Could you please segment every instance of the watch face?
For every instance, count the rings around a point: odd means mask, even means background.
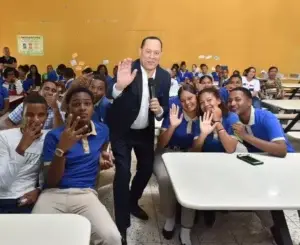
[[[57,157],[61,157],[65,154],[64,153],[62,150],[58,149],[55,150],[55,155],[59,156]]]

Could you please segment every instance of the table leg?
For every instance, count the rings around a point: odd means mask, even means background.
[[[282,210],[278,210],[280,211],[271,211],[274,223],[274,231],[273,235],[275,240],[278,245],[291,245],[293,244],[289,231],[286,221],[284,213]]]
[[[300,119],[300,112],[298,112],[298,114],[287,126],[284,130],[285,133],[289,132],[292,128]]]
[[[300,88],[295,88],[292,92],[292,93],[289,98],[290,99],[291,99],[295,96],[299,89]]]

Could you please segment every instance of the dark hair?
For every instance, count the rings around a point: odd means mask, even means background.
[[[205,64],[201,64],[200,67],[200,68],[207,67],[207,68],[209,67]]]
[[[215,68],[220,67],[221,69],[221,64],[220,66],[219,64],[215,66]]]
[[[106,66],[107,65],[101,64],[97,67],[97,72],[100,73],[101,68],[104,68],[105,70],[105,76],[108,76],[108,70]]]
[[[237,73],[235,74],[240,76],[240,72],[238,70],[234,70],[233,73],[233,74]]]
[[[232,78],[236,78],[240,79],[241,83],[242,81],[242,79],[240,75],[235,74],[233,75],[229,78],[229,82],[227,83],[231,83]]]
[[[141,47],[142,49],[144,47],[147,40],[158,40],[160,42],[161,46],[161,50],[162,50],[162,46],[163,47],[161,39],[155,36],[149,36],[147,37],[142,40]]]
[[[39,74],[38,69],[38,67],[36,65],[32,64],[29,69],[30,74],[32,74],[32,72],[31,71],[34,66],[36,70],[36,74]]]
[[[77,87],[73,89],[71,89],[67,92],[65,100],[67,105],[70,103],[71,99],[74,95],[82,92],[88,94],[91,98],[92,101],[94,101],[94,97],[92,92],[88,89],[84,87],[78,86],[80,87]]]
[[[47,83],[52,83],[56,85],[57,87],[58,83],[56,81],[50,80],[46,80],[42,82],[44,83],[41,84],[41,87],[42,89],[46,82]]]
[[[176,69],[177,73],[179,69],[179,65],[176,63],[174,63],[171,68],[171,70]]]
[[[93,72],[93,70],[89,67],[85,68],[82,72],[82,74],[88,74]]]
[[[256,68],[254,67],[247,67],[249,68],[245,69],[243,75],[246,76],[247,76],[251,69],[254,69],[256,72]],[[254,76],[254,78],[255,78],[255,77]]]
[[[63,77],[67,78],[68,79],[74,78],[76,76],[74,70],[72,68],[68,67],[64,69],[63,72]]]
[[[178,95],[179,99],[181,95],[184,91],[187,91],[193,94],[197,95],[197,91],[195,87],[193,85],[184,83],[179,89],[178,91]]]
[[[200,91],[198,95],[198,101],[200,101],[200,97],[205,93],[209,93],[213,94],[214,97],[220,100],[220,103],[219,108],[221,109],[223,117],[224,116],[228,116],[226,115],[230,112],[229,111],[227,107],[221,98],[219,92],[216,88],[212,87],[210,88],[206,88]],[[204,113],[201,109],[201,108],[199,105],[200,111],[200,112],[201,117]]]
[[[58,66],[56,70],[57,73],[60,73],[58,72],[63,73],[66,68],[67,68],[65,64],[62,64],[58,65]]]
[[[180,69],[184,64],[186,67],[186,62],[184,61],[183,60],[180,64]]]
[[[24,105],[29,104],[44,104],[47,111],[48,106],[47,102],[44,97],[39,94],[40,93],[34,92],[36,93],[31,93],[27,96],[25,98],[23,102]]]
[[[98,73],[94,73],[93,81],[94,80],[100,80],[104,82],[105,88],[105,92],[107,89],[107,81],[106,77]]]
[[[268,74],[271,70],[276,69],[276,72],[278,72],[278,68],[275,66],[271,66],[268,70]]]
[[[30,69],[28,65],[19,65],[18,68],[18,69],[22,70],[26,75],[28,73]]]
[[[213,78],[211,76],[207,75],[202,75],[204,76],[200,77],[200,83],[206,78],[207,78],[212,82],[213,82]]]
[[[230,93],[234,92],[235,91],[239,91],[243,93],[247,98],[252,100],[252,95],[250,91],[251,90],[246,89],[248,88],[241,87],[237,87],[233,89],[232,89]]]
[[[4,70],[3,74],[4,78],[7,78],[8,77],[8,73],[13,72],[14,72],[15,77],[18,77],[19,75],[18,71],[14,68],[8,67]]]

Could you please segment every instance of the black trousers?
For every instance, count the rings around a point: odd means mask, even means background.
[[[15,214],[24,213],[31,213],[32,210],[34,205],[31,205],[19,206],[19,199],[0,199],[0,214],[2,214],[7,213],[5,214],[11,213]]]
[[[149,127],[145,129],[137,130],[132,129],[122,138],[111,141],[112,150],[115,158],[115,162],[116,170],[114,182],[114,200],[116,224],[120,232],[123,234],[130,225],[130,205],[135,205],[141,197],[146,186],[153,172],[154,150],[154,136]],[[129,187],[131,176],[131,154],[133,148],[137,158],[137,165],[136,174],[132,180],[131,191]]]

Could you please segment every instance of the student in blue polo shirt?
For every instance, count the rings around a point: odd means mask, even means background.
[[[233,127],[237,134],[242,139],[244,144],[247,148],[249,152],[265,152],[275,156],[281,157],[285,157],[287,152],[295,152],[292,146],[285,136],[284,132],[280,123],[276,117],[271,112],[264,110],[259,109],[255,109],[252,105],[252,97],[251,93],[248,89],[241,87],[232,90],[230,94],[229,102],[228,102],[230,110],[237,113],[239,117],[241,123],[235,124]]]
[[[233,132],[232,125],[239,121],[238,116],[234,113],[228,111],[228,109],[222,101],[219,94],[218,90],[212,87],[213,88],[207,88],[201,91],[198,96],[198,100],[200,109],[200,115],[201,115],[199,136],[195,142],[195,150],[206,152],[224,152],[231,153],[235,152],[238,144],[238,141]]]
[[[162,125],[161,133],[158,140],[157,149],[154,164],[154,173],[157,178],[159,186],[160,200],[161,209],[166,219],[163,231],[163,235],[166,239],[170,239],[174,236],[175,228],[176,198],[168,175],[162,159],[162,154],[166,152],[183,151],[189,151],[193,145],[195,133],[199,131],[199,123],[197,113],[197,104],[196,89],[191,85],[187,84],[183,84],[178,93],[181,105],[181,109],[178,105],[173,104],[170,110],[168,117],[164,118]],[[191,244],[190,237],[190,231],[193,225],[195,211],[182,207],[182,213],[180,237],[182,244]]]
[[[106,113],[111,104],[109,100],[106,96],[107,88],[107,84],[106,79],[104,75],[96,74],[95,74],[90,84],[89,89],[93,94],[94,96],[94,113],[92,119],[99,122],[105,123],[106,121]]]
[[[9,96],[7,88],[3,87],[1,83],[0,85],[0,116],[2,116],[6,113],[8,112],[9,108]]]
[[[237,87],[241,87],[242,85],[242,78],[238,75],[232,75],[229,79],[227,85],[225,87],[221,87],[219,90],[219,93],[222,101],[227,105],[230,91],[235,88]]]
[[[86,88],[80,86],[69,91],[66,96],[66,100],[68,117],[66,125],[52,130],[46,136],[42,156],[44,164],[45,182],[44,189],[39,198],[33,210],[33,213],[72,213],[84,216],[90,221],[92,225],[91,238],[96,244],[121,245],[121,237],[117,228],[105,207],[101,203],[98,198],[95,188],[96,181],[100,166],[99,162],[101,156],[101,167],[112,164],[112,159],[111,155],[108,151],[109,135],[108,127],[104,124],[90,121],[94,110],[93,105],[93,94]]]
[[[29,66],[27,65],[21,65],[18,67],[19,79],[22,84],[24,92],[28,94],[34,86],[34,83],[32,79],[28,78],[27,79],[27,74],[29,71]]]
[[[186,78],[190,79],[191,81],[192,77],[192,73],[189,72],[186,68],[186,62],[184,61],[182,61],[180,65],[180,68],[178,72],[178,76],[180,83],[184,82]]]

